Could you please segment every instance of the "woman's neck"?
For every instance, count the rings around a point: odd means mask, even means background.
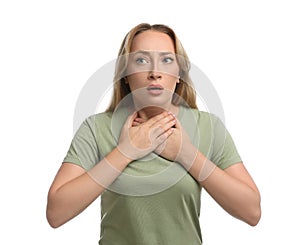
[[[175,115],[177,115],[179,110],[178,106],[173,106],[175,105],[171,104],[170,108],[164,108],[152,106],[148,107],[146,107],[138,111],[138,114],[142,119],[147,120],[165,111],[169,111]]]

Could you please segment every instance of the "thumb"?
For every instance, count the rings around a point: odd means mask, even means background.
[[[148,119],[147,115],[146,114],[143,110],[141,110],[138,112],[138,116],[144,120],[147,121]]]

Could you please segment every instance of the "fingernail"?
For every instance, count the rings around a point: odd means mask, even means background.
[[[176,118],[175,114],[169,111],[168,114],[172,115],[175,119]]]

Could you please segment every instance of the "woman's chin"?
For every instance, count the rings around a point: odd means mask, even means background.
[[[168,110],[171,104],[172,98],[172,97],[157,96],[153,97],[154,96],[150,96],[148,97],[138,98],[134,98],[134,105],[136,109],[136,110],[140,110],[144,108],[159,108],[163,109]]]
[[[145,90],[140,90],[132,92],[134,104],[137,110],[142,109],[146,107],[156,107],[166,109],[168,109],[171,104],[173,93],[172,91],[164,90],[151,90],[143,89]]]

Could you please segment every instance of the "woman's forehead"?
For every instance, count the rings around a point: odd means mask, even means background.
[[[175,51],[173,41],[170,36],[166,34],[161,32],[148,30],[141,33],[134,37],[131,47],[130,52],[135,52],[143,50],[144,51],[154,51],[169,52],[174,53]]]

